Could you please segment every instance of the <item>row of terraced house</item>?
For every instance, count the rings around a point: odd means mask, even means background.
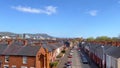
[[[0,40],[0,68],[50,68],[50,63],[56,60],[56,55],[57,57],[60,53],[65,47],[64,42],[60,40],[46,40],[48,41],[44,40],[40,40],[24,39],[2,39],[4,40]]]
[[[97,64],[99,68],[120,68],[120,42],[107,42],[103,41],[101,42],[97,42],[93,41],[95,42],[84,42],[80,43],[80,47],[93,61]]]

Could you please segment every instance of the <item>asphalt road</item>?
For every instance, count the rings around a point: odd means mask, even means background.
[[[72,68],[90,68],[89,64],[83,64],[81,60],[81,57],[79,53],[76,49],[72,50],[74,51],[73,54],[72,59],[71,57],[72,63]]]
[[[90,64],[90,68],[99,68],[88,56],[83,50],[82,52],[84,55],[88,60]]]

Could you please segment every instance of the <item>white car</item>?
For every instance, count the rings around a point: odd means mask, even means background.
[[[70,51],[70,55],[73,55],[72,51],[71,53]]]
[[[73,50],[69,51],[73,53],[74,51]]]

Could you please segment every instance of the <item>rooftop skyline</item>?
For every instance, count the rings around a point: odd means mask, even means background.
[[[118,36],[120,33],[119,31],[120,27],[120,18],[120,0],[79,0],[13,0],[1,0],[0,5],[0,31],[4,31],[18,33],[44,33],[48,34],[52,36],[59,37],[88,37],[107,36],[111,37]]]

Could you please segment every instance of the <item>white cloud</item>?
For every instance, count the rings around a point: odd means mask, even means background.
[[[92,16],[96,16],[98,12],[98,10],[91,10],[86,13],[90,14]]]
[[[56,8],[58,7],[51,6],[47,6],[43,8],[45,9],[40,9],[28,7],[18,6],[12,6],[12,8],[19,11],[31,13],[44,14],[50,15],[56,13],[57,9]]]
[[[46,9],[43,11],[43,12],[49,15],[50,15],[57,12],[57,9],[56,8],[58,7],[48,6],[44,8]]]

